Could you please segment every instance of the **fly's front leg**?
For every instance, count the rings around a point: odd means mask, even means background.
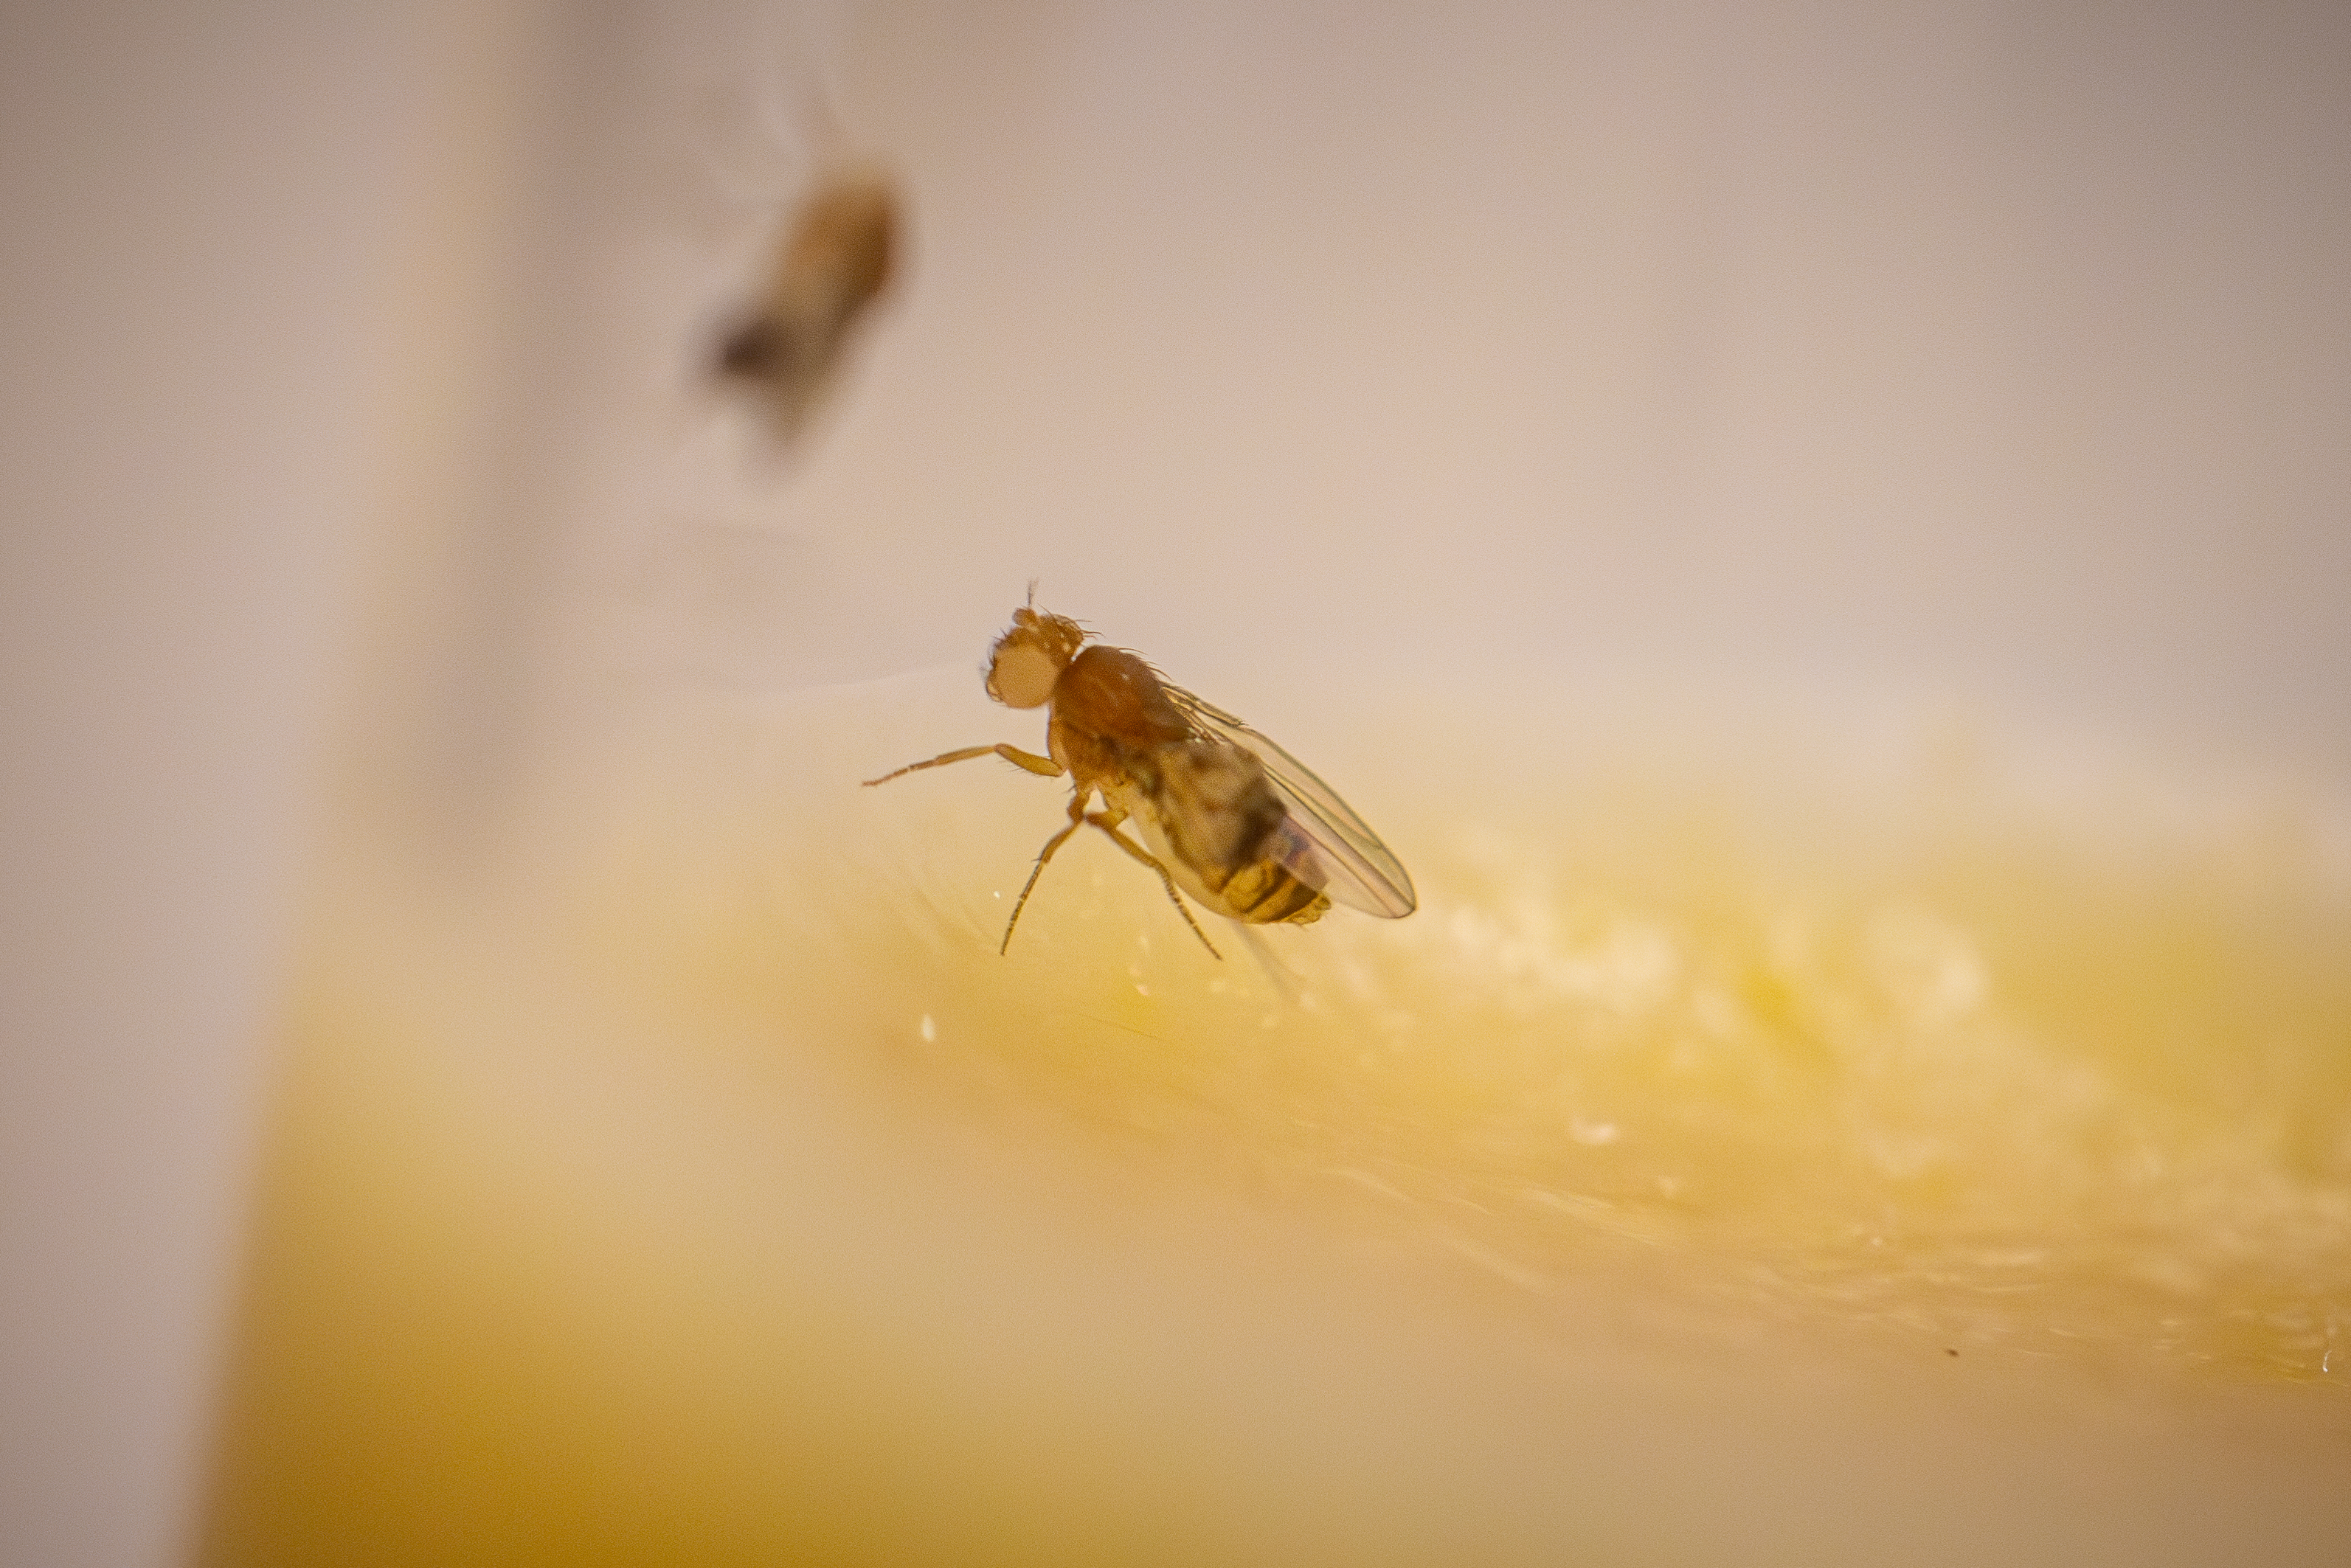
[[[1153,870],[1159,877],[1169,896],[1194,932],[1213,956],[1221,961],[1221,955],[1207,936],[1178,892],[1165,866],[1145,850],[1118,831],[1127,815],[1123,810],[1113,810],[1087,814],[1084,820],[1102,831],[1129,855]]]
[[[913,772],[990,755],[998,756],[1032,773],[1049,777],[1060,777],[1064,770],[1061,765],[1050,758],[1029,753],[1006,744],[963,748],[901,768],[879,778],[863,781],[864,787],[877,786]]]
[[[1040,852],[1031,873],[1017,901],[999,947],[999,956],[1008,955],[1008,945],[1019,918],[1045,866],[1061,845],[1070,838],[1085,821],[1083,807],[1086,791],[1081,790],[1074,794],[1070,805],[1071,823],[1050,839]]]

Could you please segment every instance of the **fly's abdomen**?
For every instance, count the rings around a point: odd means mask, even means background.
[[[1249,924],[1290,923],[1302,925],[1313,923],[1331,906],[1329,897],[1303,882],[1279,862],[1264,858],[1231,875],[1219,892],[1219,901],[1231,917]]]
[[[1137,760],[1131,769],[1150,809],[1154,839],[1161,841],[1176,879],[1209,907],[1245,923],[1311,922],[1328,907],[1328,900],[1277,857],[1287,824],[1287,810],[1257,758],[1242,748],[1217,741],[1196,740],[1163,746]]]

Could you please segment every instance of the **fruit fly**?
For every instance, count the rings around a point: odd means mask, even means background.
[[[893,183],[877,172],[854,169],[826,180],[802,205],[773,267],[764,297],[716,347],[716,364],[720,372],[752,382],[767,395],[785,440],[798,434],[828,382],[862,315],[891,281],[898,245],[898,205]]]
[[[1127,855],[1154,871],[1203,946],[1220,957],[1177,890],[1217,914],[1245,924],[1311,924],[1335,901],[1384,918],[1402,918],[1416,907],[1414,887],[1403,865],[1343,800],[1309,769],[1257,730],[1165,680],[1137,653],[1096,643],[1074,620],[1036,610],[1031,600],[992,646],[985,678],[988,695],[1009,708],[1050,706],[1047,756],[1002,744],[961,748],[863,782],[871,788],[920,770],[993,755],[1041,776],[1071,778],[1069,823],[1047,841],[1012,911],[999,951],[1007,952],[1022,909],[1055,852],[1084,824],[1099,828]],[[1141,845],[1121,830],[1131,821],[1143,833]],[[1086,810],[1097,794],[1104,809]]]

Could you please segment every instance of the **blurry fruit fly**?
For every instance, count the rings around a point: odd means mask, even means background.
[[[869,788],[924,769],[993,754],[1040,776],[1072,778],[1069,824],[1046,842],[1007,923],[1002,953],[1047,862],[1080,826],[1096,825],[1128,855],[1155,871],[1196,936],[1220,957],[1179,894],[1178,888],[1217,913],[1245,924],[1313,923],[1334,901],[1384,918],[1407,916],[1417,903],[1411,881],[1399,861],[1334,791],[1264,735],[1168,682],[1133,652],[1102,645],[1083,646],[1087,633],[1071,619],[1038,611],[1032,605],[1015,610],[1011,626],[992,647],[985,682],[990,697],[1015,709],[1050,705],[1047,757],[999,744],[955,750],[865,782]],[[1147,849],[1120,831],[1130,819],[1141,829]],[[1105,809],[1088,812],[1087,799],[1098,792]]]
[[[834,175],[804,202],[771,271],[765,295],[718,345],[715,361],[720,372],[752,382],[768,398],[780,433],[787,441],[798,434],[837,367],[859,319],[890,282],[898,242],[897,202],[892,183],[875,171],[857,170]]]

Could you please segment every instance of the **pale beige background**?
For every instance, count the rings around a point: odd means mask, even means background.
[[[435,842],[476,842],[545,739],[592,724],[614,668],[783,687],[971,659],[1026,581],[1249,713],[1321,691],[1306,729],[1374,723],[1388,680],[1529,690],[1608,680],[1909,711],[1955,709],[2160,752],[2185,746],[2339,788],[2351,766],[2351,536],[2342,515],[2351,462],[2351,22],[2333,5],[1207,6],[878,5],[773,15],[740,5],[303,7],[263,4],[0,9],[0,1504],[13,1556],[50,1564],[160,1562],[181,1527],[313,783],[337,757],[413,784]],[[805,168],[809,56],[823,62],[849,144],[902,170],[915,226],[910,284],[807,451],[761,468],[691,385],[692,352]]]

